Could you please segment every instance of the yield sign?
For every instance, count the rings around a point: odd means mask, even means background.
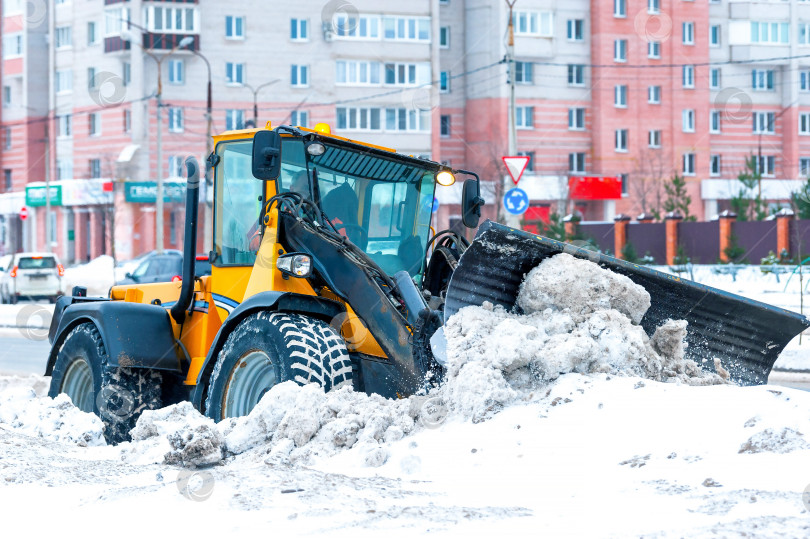
[[[517,185],[530,160],[530,156],[504,156],[502,159],[515,185]]]

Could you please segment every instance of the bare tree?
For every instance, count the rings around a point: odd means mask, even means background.
[[[643,213],[650,213],[660,218],[661,210],[665,196],[664,186],[667,179],[671,177],[674,172],[670,154],[662,150],[648,149],[641,152],[639,157],[636,161],[636,166],[631,175],[631,187]]]

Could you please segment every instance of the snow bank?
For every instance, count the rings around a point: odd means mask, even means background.
[[[46,397],[38,397],[36,391],[30,388],[14,387],[0,393],[0,426],[13,429],[24,434],[59,442],[63,442],[84,447],[105,445],[102,422],[97,416],[83,412],[74,406],[67,395],[62,394],[53,399]]]
[[[113,258],[106,255],[102,255],[85,264],[65,269],[65,276],[63,280],[63,288],[65,292],[69,294],[74,286],[82,286],[87,288],[89,296],[98,296],[107,297],[110,287],[114,286],[115,278],[115,266]]]

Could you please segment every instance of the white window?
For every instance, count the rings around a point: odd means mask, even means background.
[[[571,41],[584,41],[584,19],[568,19],[567,22],[567,39]]]
[[[89,159],[89,166],[90,178],[101,178],[101,159]]]
[[[662,130],[650,130],[648,133],[648,146],[651,148],[660,148],[661,146],[662,134]]]
[[[751,21],[751,43],[778,45],[780,44],[784,45],[789,43],[789,23],[769,22],[763,22]]]
[[[72,137],[72,114],[65,114],[57,117],[57,121],[58,137]]]
[[[226,39],[240,40],[244,39],[245,35],[244,28],[245,30],[245,18],[240,16],[231,16],[229,15],[225,17],[226,21],[225,35]]]
[[[660,104],[661,100],[661,86],[648,86],[648,103],[653,104]]]
[[[806,92],[810,91],[810,71],[801,71],[799,75],[800,75],[800,90]]]
[[[758,163],[758,169],[759,173],[763,176],[773,176],[775,168],[775,156],[772,155],[768,156],[755,156],[756,163]]]
[[[647,0],[647,12],[650,14],[656,14],[660,13],[660,0]]]
[[[238,109],[226,109],[226,130],[237,130],[244,129],[245,125],[245,119],[244,110]]]
[[[440,71],[440,80],[439,89],[441,93],[446,93],[450,91],[450,73],[447,71]]]
[[[291,85],[294,87],[309,87],[308,66],[304,65],[291,65]]]
[[[296,111],[291,112],[291,124],[295,126],[307,127],[309,123],[308,111]]]
[[[810,157],[804,157],[799,159],[799,164],[800,174],[805,177],[810,176]]]
[[[101,135],[101,118],[99,113],[89,113],[88,116],[88,132],[90,136],[97,136]]]
[[[338,60],[336,63],[336,84],[345,85],[353,85],[357,86],[376,85],[380,85],[380,64],[376,62],[348,60]]]
[[[384,83],[388,85],[409,86],[430,84],[430,63],[386,63],[384,66]]]
[[[3,94],[2,98],[3,102],[3,107],[7,107],[11,105],[12,100],[12,96],[11,87],[4,84],[3,89]]]
[[[614,62],[627,62],[627,40],[614,40]]]
[[[178,155],[173,155],[168,157],[168,177],[183,177],[184,161],[184,156]]]
[[[402,108],[394,109],[385,109],[385,114],[386,130],[390,131],[429,132],[431,127],[431,116],[429,110],[418,110]]]
[[[97,88],[96,73],[96,69],[93,67],[88,67],[87,70],[87,87],[92,90]]]
[[[516,127],[520,129],[533,129],[534,125],[533,121],[534,115],[534,107],[530,106],[515,106]]]
[[[584,70],[585,66],[576,64],[569,64],[567,67],[567,78],[569,86],[584,86],[585,84]]]
[[[131,63],[125,61],[122,66],[123,82],[124,86],[128,86],[131,82]]]
[[[64,180],[73,178],[73,163],[71,158],[57,158],[56,163],[57,180]]]
[[[307,20],[305,19],[292,18],[290,26],[290,39],[294,41],[309,41],[308,27]]]
[[[450,115],[440,115],[440,136],[448,139],[451,135],[452,130],[451,128],[452,124]]]
[[[585,108],[578,108],[569,108],[568,113],[568,126],[569,130],[585,130]]]
[[[3,148],[6,150],[10,150],[12,147],[12,127],[4,127],[4,133]]]
[[[131,110],[127,109],[123,111],[123,130],[126,134],[131,132]]]
[[[3,36],[2,46],[3,48],[3,58],[10,58],[19,57],[23,55],[24,50],[22,33],[14,33]]]
[[[146,20],[145,19],[146,27],[151,31],[159,33],[199,33],[199,17],[196,8],[184,7],[171,7],[160,5],[156,6],[149,6],[145,8]]]
[[[753,126],[753,134],[774,134],[775,113],[771,112],[755,112],[752,114]]]
[[[127,22],[131,20],[129,8],[113,8],[105,10],[105,37],[119,36],[127,25]]]
[[[380,108],[368,108],[338,107],[336,116],[337,118],[337,128],[341,130],[378,131],[382,130],[381,119],[382,112]]]
[[[717,110],[710,110],[710,133],[721,133],[721,111]]]
[[[710,89],[720,89],[721,83],[721,68],[710,68]]]
[[[628,152],[628,129],[620,129],[615,131],[615,152]]]
[[[774,70],[752,69],[752,89],[758,91],[770,91],[774,89]]]
[[[338,39],[347,39],[376,40],[380,39],[380,18],[377,16],[350,16],[345,13],[336,13],[333,19],[334,37]],[[391,19],[395,21],[394,27],[394,31],[389,39],[396,39],[396,19]]]
[[[710,176],[721,176],[721,155],[710,155]]]
[[[614,107],[625,108],[627,107],[627,99],[628,85],[616,85],[614,88]]]
[[[185,79],[184,74],[185,71],[184,66],[184,60],[176,59],[169,59],[168,64],[168,79],[170,84],[181,85],[185,83]]]
[[[226,62],[226,81],[228,85],[244,85],[244,64],[238,63]]]
[[[626,17],[626,0],[614,0],[614,17]]]
[[[513,14],[513,22],[515,35],[553,37],[553,14],[549,12],[523,11],[515,11]]]
[[[799,115],[799,133],[802,135],[810,135],[810,113],[803,113]]]
[[[798,41],[799,45],[806,45],[810,44],[810,23],[799,23],[798,27],[799,29],[798,35],[799,35]]]
[[[682,43],[685,45],[694,45],[694,22],[682,22]]]
[[[715,47],[719,47],[721,43],[721,29],[720,25],[710,25],[710,46]]]
[[[695,131],[695,111],[692,109],[684,109],[682,112],[682,131],[686,133],[691,133]]]
[[[179,107],[168,107],[168,121],[169,131],[178,133],[183,132],[184,128],[184,113],[183,108]]]
[[[569,172],[574,173],[584,173],[586,170],[586,154],[583,152],[579,153],[569,153],[568,157],[569,165]]]
[[[693,65],[684,65],[682,68],[682,82],[683,88],[695,88],[695,69]]]
[[[661,49],[661,43],[658,41],[649,41],[648,44],[648,57],[652,59],[660,59]]]
[[[682,172],[684,176],[695,176],[695,153],[686,153],[682,155]]]
[[[87,42],[88,46],[95,45],[99,43],[99,36],[96,22],[91,21],[87,23]]]
[[[515,62],[515,79],[516,83],[523,84],[533,84],[533,62]]]
[[[67,48],[72,46],[72,29],[69,25],[55,28],[55,44],[56,48]]]
[[[55,73],[55,90],[57,94],[66,94],[72,92],[72,70],[57,70]]]
[[[450,27],[446,26],[442,26],[440,29],[440,38],[439,42],[440,48],[444,48],[446,49],[450,47]]]
[[[417,42],[430,42],[430,18],[424,17],[383,17],[383,35],[384,39],[389,40],[410,41]]]

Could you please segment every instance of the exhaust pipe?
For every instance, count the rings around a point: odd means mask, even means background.
[[[184,245],[182,283],[180,296],[175,304],[171,309],[171,316],[179,325],[184,322],[187,310],[193,300],[195,280],[195,274],[196,252],[199,199],[200,173],[197,160],[193,157],[188,157],[185,162],[187,169],[186,211]]]

